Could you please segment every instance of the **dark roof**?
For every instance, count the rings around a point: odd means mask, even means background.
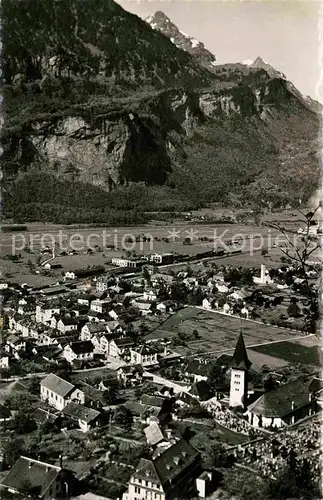
[[[210,389],[209,385],[205,380],[201,380],[201,381],[195,383],[191,391],[193,395],[197,395],[201,400],[201,401],[205,401],[211,398],[213,394],[212,393]]]
[[[232,360],[231,366],[234,368],[244,370],[248,370],[250,367],[252,363],[249,361],[242,333],[240,333]]]
[[[101,403],[103,405],[105,401],[104,398],[104,391],[102,391],[84,382],[77,383],[77,387],[81,389],[85,395],[87,399],[97,402]]]
[[[93,334],[101,332],[107,332],[105,324],[98,322],[87,322],[86,325],[90,333],[94,333]]]
[[[141,478],[153,482],[162,484],[163,488],[165,492],[173,487],[177,477],[198,458],[199,454],[192,446],[182,439],[180,439],[172,445],[165,449],[162,447],[156,449],[153,457],[151,460],[141,459],[137,468],[135,475],[136,478]]]
[[[115,344],[120,347],[125,346],[129,346],[133,345],[133,340],[131,338],[127,337],[123,337],[115,339],[114,340]]]
[[[64,325],[68,325],[77,324],[77,320],[76,318],[62,317],[60,319]]]
[[[201,363],[197,360],[193,360],[188,363],[188,364],[185,369],[186,372],[189,373],[197,375],[206,376],[206,378],[209,374],[210,369],[210,365],[207,363]]]
[[[164,398],[156,396],[149,395],[147,394],[143,394],[141,397],[140,402],[145,405],[148,406],[156,407],[157,408],[161,408],[165,400]]]
[[[26,483],[30,486],[31,491],[38,496],[43,496],[60,473],[62,469],[59,467],[22,456],[15,462],[15,463],[1,483],[8,488],[18,491],[23,491]]]
[[[277,388],[265,393],[253,403],[248,408],[250,412],[254,413],[270,418],[278,417],[282,418],[296,410],[309,404],[311,398],[308,383],[305,383],[300,379],[287,384],[281,385]],[[294,402],[294,410],[292,404]]]
[[[316,377],[313,377],[309,385],[309,391],[315,393],[319,392],[323,389],[323,385],[322,380]]]
[[[92,421],[97,418],[100,414],[100,412],[77,403],[71,402],[63,409],[62,413],[74,419],[80,420],[84,421],[88,423]]]
[[[73,342],[69,344],[72,350],[75,354],[81,354],[91,352],[93,352],[94,348],[94,347],[91,341],[76,341],[78,342]]]
[[[69,382],[52,373],[48,375],[41,381],[41,385],[53,392],[61,396],[61,397],[65,397],[71,392],[74,390],[75,386]]]

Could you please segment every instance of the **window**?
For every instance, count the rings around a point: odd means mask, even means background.
[[[138,479],[138,483],[141,484],[142,482],[142,480],[140,479]]]
[[[135,493],[140,493],[140,487],[135,486]]]

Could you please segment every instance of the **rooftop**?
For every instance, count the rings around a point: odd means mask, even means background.
[[[41,382],[41,386],[42,386],[58,395],[62,397],[66,397],[72,390],[74,390],[75,386],[69,382],[52,373],[48,375]]]
[[[42,496],[45,495],[50,486],[55,480],[62,469],[59,467],[26,457],[21,456],[15,463],[3,480],[2,483],[5,487],[22,492],[26,487],[27,483],[29,487],[29,491],[38,496]]]

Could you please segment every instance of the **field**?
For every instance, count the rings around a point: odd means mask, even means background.
[[[61,278],[63,271],[95,265],[109,266],[112,258],[124,255],[127,250],[134,251],[138,254],[150,254],[154,252],[170,252],[175,254],[195,256],[216,248],[228,251],[235,249],[242,251],[238,254],[215,258],[214,262],[220,265],[226,264],[248,267],[259,267],[264,262],[268,268],[281,266],[282,253],[280,249],[285,243],[285,238],[277,230],[264,226],[241,224],[204,224],[196,220],[188,221],[179,219],[166,223],[156,222],[138,227],[99,227],[95,228],[35,223],[27,224],[27,231],[0,234],[0,264],[3,276],[7,276],[12,281],[41,285],[44,277],[37,275],[31,271],[30,264],[38,265],[41,256],[42,263],[52,255],[40,255],[40,247],[56,245],[56,257],[54,262],[61,264],[62,269],[50,270],[50,278],[57,280]],[[294,231],[302,225],[299,214],[295,211],[278,214],[272,214],[266,217],[266,222],[281,221],[284,226]],[[204,209],[196,213],[198,215],[217,216],[217,211]],[[140,235],[150,237],[151,241],[139,242],[133,241]],[[69,251],[76,249],[79,255],[58,255],[62,251]],[[21,254],[20,260],[16,263],[9,260],[7,256]],[[163,266],[175,270],[180,270],[183,264]],[[261,254],[262,248],[270,248],[269,253],[265,258]],[[186,238],[190,238],[193,244],[187,245],[182,244]],[[87,253],[88,248],[95,248],[92,256]],[[107,244],[114,247],[114,250],[107,248]],[[200,241],[206,237],[211,241]],[[30,247],[31,253],[23,248]],[[228,214],[233,213],[228,209]]]
[[[187,342],[185,346],[176,346],[176,351],[184,355],[193,355],[199,353],[211,354],[230,353],[234,350],[240,330],[242,330],[250,358],[253,364],[257,366],[267,365],[278,367],[287,365],[289,360],[280,355],[275,354],[282,351],[278,346],[275,352],[275,346],[288,345],[296,338],[300,337],[300,333],[289,330],[242,319],[214,312],[203,310],[197,307],[187,307],[173,315],[145,338],[151,340],[168,338],[172,340],[179,332],[190,334],[196,329],[200,337],[196,340]],[[262,344],[268,344],[268,353],[266,349],[267,345],[262,346]],[[273,351],[269,349],[272,345]]]
[[[284,342],[273,344],[258,346],[253,349],[254,351],[278,358],[286,361],[289,363],[298,363],[312,365],[317,366],[321,366],[320,359],[319,347],[316,345],[310,346],[306,346],[299,343],[295,343],[291,341],[289,342]]]

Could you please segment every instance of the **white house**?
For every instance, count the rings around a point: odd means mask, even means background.
[[[55,307],[51,307],[44,305],[36,305],[36,313],[35,318],[36,322],[46,323],[50,322],[51,319],[54,314],[58,315],[60,312],[60,307],[56,306]]]
[[[109,355],[115,358],[119,358],[124,354],[126,350],[133,346],[133,340],[128,337],[122,337],[120,338],[111,340],[109,343]]]
[[[93,350],[94,352],[94,347],[91,341],[75,341],[77,342],[72,342],[64,347],[62,355],[69,363],[73,363],[76,360],[85,361],[89,361],[93,359],[94,355]]]
[[[100,415],[99,411],[87,407],[82,404],[78,404],[71,401],[63,410],[62,414],[72,420],[77,422],[79,427],[82,432],[87,432],[98,424],[98,420]]]
[[[66,318],[61,318],[57,323],[57,328],[61,333],[65,334],[72,331],[76,331],[77,329],[77,325],[78,325],[76,320],[72,318],[68,318],[64,317]]]
[[[90,309],[95,312],[101,313],[105,313],[110,308],[111,300],[99,300],[99,299],[91,302]]]
[[[218,307],[218,303],[215,298],[209,297],[207,297],[203,299],[202,303],[202,307],[208,310],[217,309]]]
[[[40,394],[41,400],[46,402],[60,411],[64,409],[70,401],[75,401],[84,404],[85,397],[83,391],[82,391],[69,382],[61,378],[56,375],[51,373],[42,380],[40,384]]]
[[[158,360],[157,356],[158,354],[157,350],[147,345],[143,345],[138,347],[130,349],[130,360],[131,364],[136,365],[140,365],[145,366],[154,365],[158,364]]]
[[[104,333],[107,331],[106,326],[104,323],[98,322],[88,322],[82,327],[81,332],[80,339],[83,340],[92,340],[93,337]]]

